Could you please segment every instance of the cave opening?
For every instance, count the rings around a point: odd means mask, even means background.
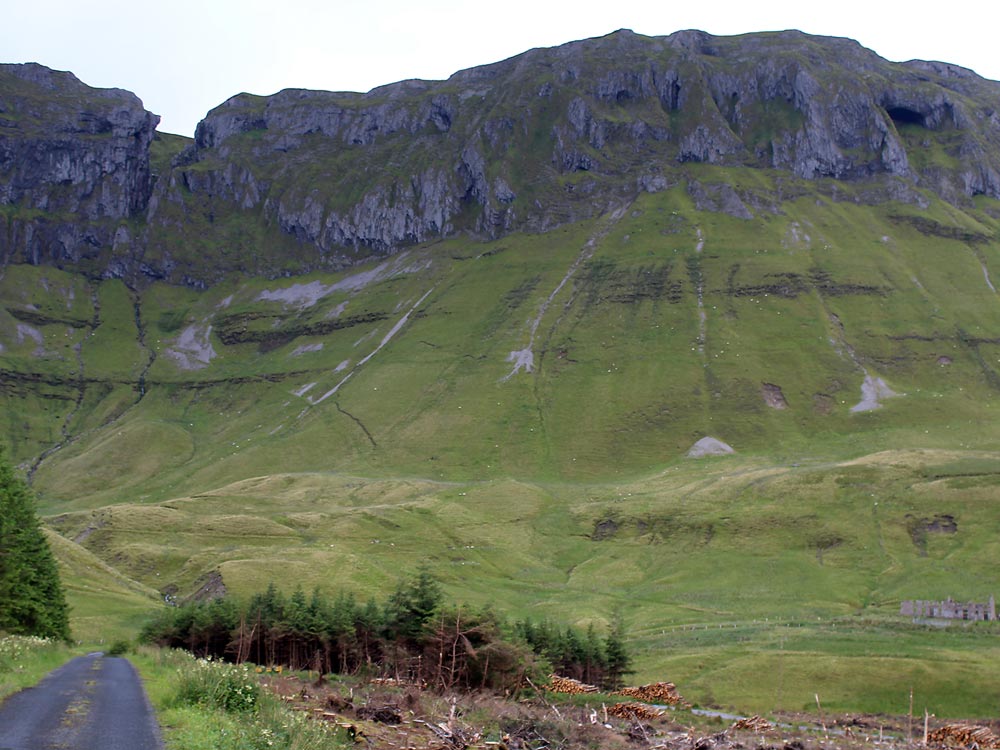
[[[888,107],[887,112],[889,116],[896,125],[916,125],[922,127],[927,127],[924,115],[914,110],[904,107]]]

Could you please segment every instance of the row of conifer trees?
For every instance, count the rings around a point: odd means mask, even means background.
[[[382,604],[373,599],[361,605],[351,594],[342,593],[330,599],[317,589],[308,598],[300,588],[287,598],[273,585],[242,603],[231,596],[166,610],[143,630],[143,639],[160,645],[187,649],[200,656],[338,673],[366,671],[373,675],[421,683],[440,689],[489,689],[505,692],[552,671],[609,689],[619,688],[631,665],[620,618],[601,636],[592,625],[585,631],[548,622],[508,621],[490,609],[474,611],[445,602],[438,582],[426,570],[400,584]]]

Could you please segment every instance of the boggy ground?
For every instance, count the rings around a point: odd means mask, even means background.
[[[292,675],[264,675],[264,684],[294,709],[310,713],[318,720],[337,723],[361,746],[383,750],[544,750],[571,750],[582,748],[656,750],[859,750],[863,748],[974,747],[990,746],[957,739],[924,743],[924,718],[865,714],[823,715],[785,713],[741,723],[729,715],[708,715],[687,710],[666,710],[659,718],[620,719],[608,710],[625,699],[606,695],[556,696],[535,693],[519,698],[504,698],[485,693],[441,695],[411,685],[382,681],[369,682],[353,679],[327,683]],[[1000,732],[1000,721],[977,723],[993,734]],[[930,716],[928,726],[932,733],[946,724]]]

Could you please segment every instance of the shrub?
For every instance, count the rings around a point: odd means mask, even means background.
[[[123,656],[131,651],[131,643],[126,640],[117,640],[111,644],[105,653],[107,656],[116,657]]]

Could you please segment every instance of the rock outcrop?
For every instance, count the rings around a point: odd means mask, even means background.
[[[8,261],[75,263],[91,257],[100,273],[151,277],[204,285],[228,270],[274,273],[342,266],[413,243],[464,232],[492,238],[517,229],[540,230],[601,212],[610,197],[685,184],[700,207],[750,219],[755,212],[728,186],[698,184],[686,169],[695,163],[777,169],[797,180],[870,181],[864,200],[919,200],[922,189],[959,203],[979,194],[1000,200],[1000,85],[951,64],[927,62],[889,63],[851,40],[784,32],[718,38],[694,30],[652,39],[623,30],[604,37],[526,53],[502,62],[458,72],[445,82],[403,81],[363,94],[289,90],[267,97],[239,94],[216,108],[199,125],[194,139],[151,180],[149,149],[156,121],[130,93],[88,89],[71,76],[34,65],[0,67],[0,249]]]
[[[159,118],[145,110],[136,95],[117,89],[96,89],[86,86],[69,73],[54,71],[34,63],[22,65],[0,65],[0,253],[6,262],[73,264],[99,258],[106,265],[118,245],[131,244],[127,219],[143,219],[151,193],[150,148]]]
[[[706,436],[698,440],[689,450],[686,455],[690,458],[700,458],[712,456],[721,456],[735,453],[735,450],[728,444],[716,438],[710,436]]]

